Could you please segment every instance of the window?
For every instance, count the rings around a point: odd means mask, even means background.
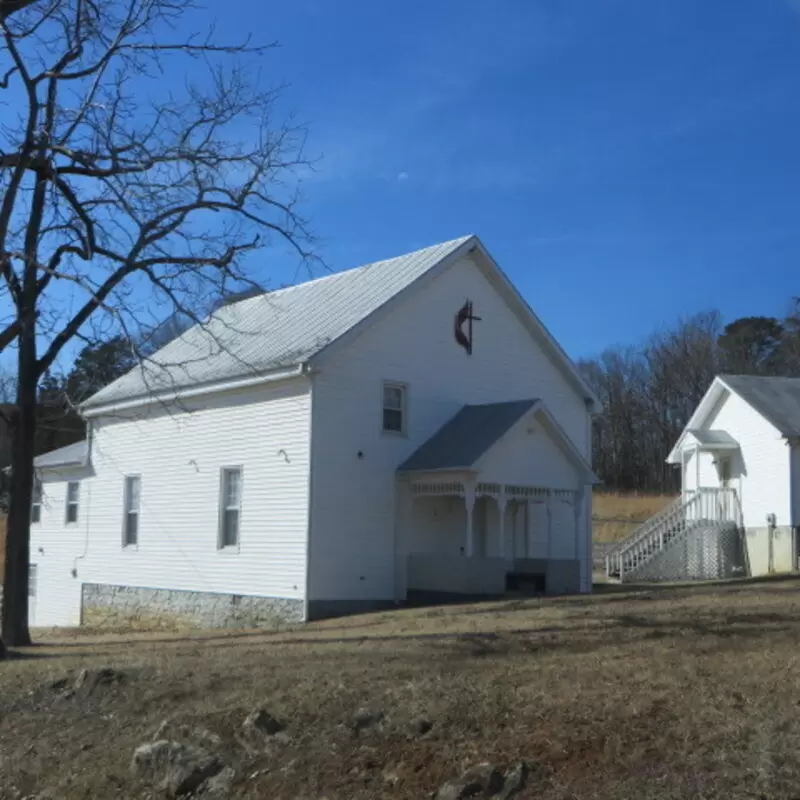
[[[42,497],[42,485],[41,481],[38,477],[34,477],[31,513],[31,523],[39,523],[41,519]]]
[[[80,487],[80,483],[76,481],[70,481],[67,485],[66,512],[65,519],[67,524],[77,523],[78,519],[79,495]]]
[[[240,522],[242,472],[241,468],[223,468],[221,475],[219,549],[238,547]]]
[[[126,476],[124,486],[124,508],[123,531],[123,547],[136,546],[138,543],[138,525],[140,505],[140,485],[141,481],[139,476]]]
[[[395,383],[384,383],[383,388],[383,414],[382,427],[384,432],[400,433],[401,434],[405,433],[406,428],[405,411],[405,402],[406,388],[403,384]]]

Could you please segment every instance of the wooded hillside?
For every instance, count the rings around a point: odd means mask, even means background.
[[[673,493],[679,489],[680,474],[664,460],[717,373],[800,376],[800,305],[785,318],[757,317],[741,318],[723,326],[719,312],[702,313],[680,321],[672,328],[659,331],[638,346],[609,348],[596,358],[579,362],[579,367],[603,403],[605,412],[595,420],[593,439],[594,468],[609,490]]]

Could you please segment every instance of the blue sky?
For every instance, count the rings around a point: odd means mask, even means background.
[[[574,357],[587,356],[615,343],[631,343],[682,315],[717,307],[727,319],[750,314],[782,315],[800,288],[800,1],[776,0],[434,0],[393,3],[358,0],[295,0],[291,3],[228,0],[229,15],[219,20],[220,34],[250,33],[282,44],[263,60],[264,79],[289,82],[283,106],[310,124],[309,154],[320,157],[315,172],[305,181],[305,211],[320,239],[320,252],[332,269],[346,268],[471,232],[477,233],[549,327]],[[277,283],[289,273],[276,271]]]

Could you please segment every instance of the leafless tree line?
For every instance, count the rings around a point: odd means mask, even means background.
[[[746,317],[724,325],[718,312],[701,313],[679,321],[675,326],[655,333],[639,346],[610,348],[596,358],[581,361],[578,366],[604,404],[604,413],[595,420],[593,431],[593,452],[595,469],[607,488],[620,491],[673,492],[679,490],[679,474],[664,460],[716,375],[723,373],[800,376],[800,307],[796,306],[784,319],[765,317]]]

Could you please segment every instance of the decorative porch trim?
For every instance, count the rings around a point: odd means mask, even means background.
[[[414,482],[409,485],[410,493],[416,496],[454,496],[465,497],[465,487],[463,483],[457,482],[432,482]]]

